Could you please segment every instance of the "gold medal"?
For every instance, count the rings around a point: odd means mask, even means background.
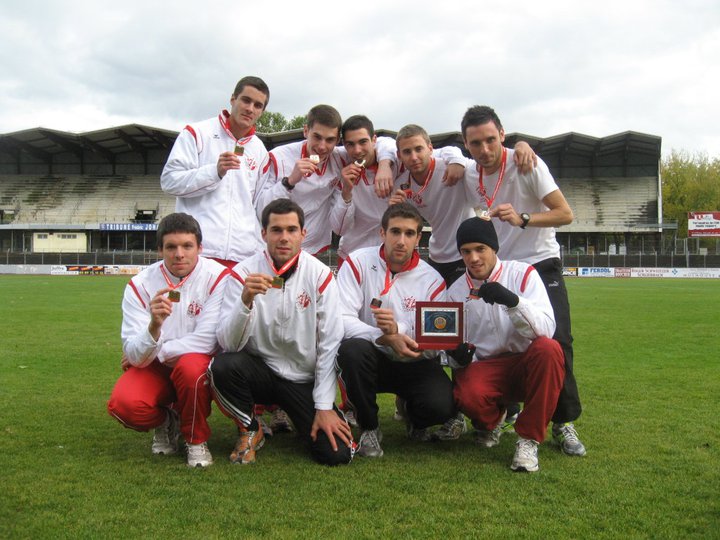
[[[283,278],[279,276],[275,276],[272,280],[271,287],[277,289],[282,289],[284,285],[284,280]]]
[[[475,300],[480,298],[480,289],[478,288],[474,288],[469,291],[469,298],[471,299],[475,299]]]
[[[239,156],[243,156],[244,154],[244,146],[236,145],[234,151],[235,154]]]
[[[168,294],[168,299],[172,302],[176,303],[180,301],[180,296],[181,298],[180,292],[177,290],[170,290]]]
[[[374,309],[380,308],[382,306],[382,302],[381,300],[377,298],[373,298],[370,303],[370,307]]]

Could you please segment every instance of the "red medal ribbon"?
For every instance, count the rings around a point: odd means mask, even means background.
[[[418,197],[426,190],[433,175],[436,163],[435,159],[436,158],[432,157],[429,165],[428,170],[423,182],[420,190],[415,194],[412,189],[414,178],[410,172],[408,172],[410,187],[409,191],[408,198],[413,198]]]
[[[479,182],[478,191],[485,201],[487,205],[488,210],[491,208],[499,189],[503,181],[506,167],[507,154],[507,150],[504,146],[502,156],[500,170],[498,175],[498,179],[491,198],[487,198],[487,193],[483,181],[483,168],[479,166],[477,167],[479,172]]]
[[[183,278],[174,286],[172,282],[165,269],[164,263],[160,268],[162,274],[168,286],[172,290],[179,289],[187,280],[191,275],[195,268],[187,275]]]
[[[392,279],[390,274],[392,273],[385,257],[384,244],[380,249],[380,256],[386,263],[385,285],[383,290],[380,294],[380,296],[386,295],[392,287],[400,273],[414,268],[419,262],[419,255],[415,249],[411,257],[403,266],[399,272],[398,271]]]
[[[272,270],[276,276],[280,276],[289,270],[292,266],[296,264],[301,252],[299,251],[296,255],[286,262],[279,270],[275,268],[274,264],[271,257],[269,256],[267,252],[264,252],[266,259]]]
[[[236,145],[243,146],[248,143],[256,132],[256,127],[253,125],[248,132],[246,136],[240,139],[237,139],[230,129],[230,121],[229,123],[230,115],[227,110],[223,110],[220,114],[218,118],[222,127],[229,136],[236,140]]]
[[[484,283],[497,281],[498,280],[503,268],[502,263],[501,263],[496,272],[492,273],[488,278],[484,280]],[[465,276],[469,289],[471,290],[475,288],[471,275],[469,270],[466,270]]]

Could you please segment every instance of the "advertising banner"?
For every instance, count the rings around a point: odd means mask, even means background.
[[[688,212],[688,237],[720,237],[720,212]]]

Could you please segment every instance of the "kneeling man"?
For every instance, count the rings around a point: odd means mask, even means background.
[[[268,248],[233,267],[234,277],[228,285],[218,337],[220,345],[227,352],[217,356],[210,366],[211,383],[220,408],[238,424],[240,435],[230,459],[235,463],[246,464],[255,463],[257,451],[264,445],[264,435],[253,413],[255,403],[275,403],[287,412],[301,437],[309,444],[312,457],[320,463],[331,465],[350,463],[352,456],[352,436],[350,428],[334,406],[336,391],[335,359],[343,334],[337,287],[331,269],[300,248],[306,235],[303,209],[288,199],[278,199],[265,206],[262,215],[262,236]]]
[[[564,363],[562,348],[552,337],[555,330],[554,314],[544,285],[535,269],[526,263],[499,260],[496,254],[499,248],[497,234],[491,221],[475,217],[462,222],[456,234],[457,245],[466,267],[466,274],[450,286],[447,299],[465,303],[465,323],[468,340],[475,348],[474,357],[467,367],[455,370],[455,397],[459,407],[472,421],[478,431],[478,442],[487,447],[499,443],[500,427],[505,416],[507,403],[525,402],[513,429],[519,435],[511,470],[533,472],[539,469],[537,447],[545,438],[548,424],[553,414],[564,379]]]
[[[108,404],[108,412],[127,427],[140,431],[156,429],[151,450],[155,454],[175,454],[178,450],[178,440],[181,433],[187,445],[187,465],[193,467],[204,467],[212,464],[212,456],[206,444],[211,432],[207,421],[211,411],[211,393],[206,376],[207,366],[217,348],[216,332],[228,270],[219,263],[199,256],[202,249],[202,237],[199,223],[186,213],[175,213],[162,218],[157,233],[159,253],[163,260],[150,266],[131,279],[125,290],[122,306],[123,316],[121,335],[123,344],[122,368],[124,372],[115,385]]]

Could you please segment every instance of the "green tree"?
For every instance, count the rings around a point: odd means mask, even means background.
[[[265,110],[256,124],[256,128],[259,133],[276,133],[295,129],[302,128],[306,120],[306,116],[296,116],[288,121],[282,113],[269,111]]]
[[[720,158],[710,160],[706,154],[700,153],[691,155],[686,152],[673,150],[669,157],[664,159],[661,165],[663,212],[664,218],[678,221],[678,237],[685,237],[687,233],[688,224],[687,213],[693,211],[720,211]]]

